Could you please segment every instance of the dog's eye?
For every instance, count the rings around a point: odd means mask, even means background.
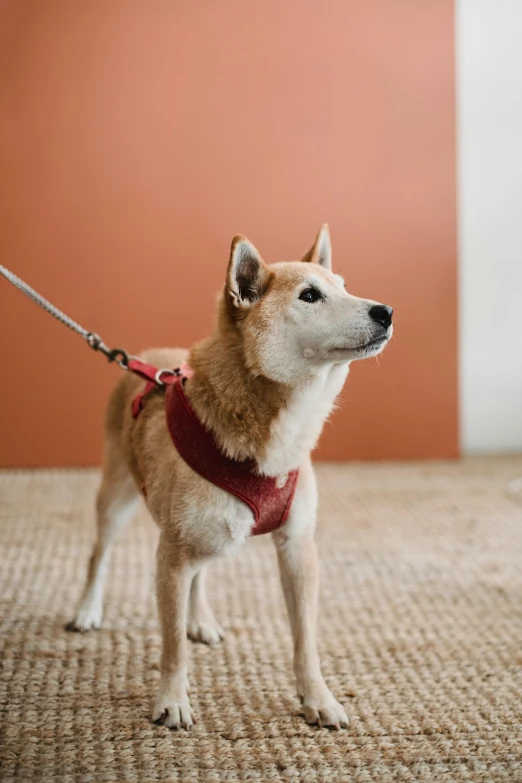
[[[311,288],[304,289],[299,296],[299,299],[308,303],[313,303],[317,301],[322,298],[321,293],[315,288]]]

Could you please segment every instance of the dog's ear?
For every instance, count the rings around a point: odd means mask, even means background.
[[[332,255],[329,228],[327,224],[324,224],[319,231],[313,245],[301,260],[304,262],[317,264],[329,270],[332,268]]]
[[[232,241],[226,284],[227,296],[234,308],[245,308],[250,306],[263,295],[268,278],[268,270],[257,250],[248,239],[241,235],[236,235]]]

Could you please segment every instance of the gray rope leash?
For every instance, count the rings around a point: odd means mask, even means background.
[[[127,369],[128,365],[129,359],[134,358],[122,349],[110,349],[96,333],[90,332],[84,328],[56,307],[16,275],[5,267],[0,264],[0,274],[12,284],[16,288],[23,293],[30,299],[55,318],[86,340],[88,344],[93,350],[100,351],[105,355],[110,362],[116,361],[119,366],[123,369]]]
[[[62,323],[67,326],[85,339],[89,337],[89,332],[53,305],[31,287],[4,266],[0,264],[0,273],[12,284],[29,298]]]

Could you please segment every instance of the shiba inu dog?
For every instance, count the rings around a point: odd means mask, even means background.
[[[164,349],[144,352],[143,360],[158,367],[178,368],[185,363],[190,367],[180,393],[222,457],[268,485],[273,499],[293,475],[294,484],[283,522],[277,522],[273,534],[294,644],[294,674],[307,722],[339,729],[348,725],[347,715],[323,681],[316,645],[316,620],[318,609],[318,566],[314,532],[316,522],[317,490],[310,454],[346,378],[352,361],[379,355],[393,334],[391,307],[347,294],[343,279],[332,272],[330,236],[326,224],[302,260],[265,265],[255,247],[243,236],[234,237],[214,334],[190,350]],[[195,719],[189,701],[186,638],[213,645],[224,637],[206,597],[204,579],[205,566],[214,556],[235,552],[255,530],[255,515],[248,503],[188,464],[175,446],[165,417],[165,399],[161,389],[146,396],[139,417],[132,414],[132,402],[144,387],[143,379],[126,372],[115,388],[108,407],[102,480],[97,499],[98,539],[92,555],[85,592],[70,629],[84,632],[102,623],[104,582],[114,536],[131,520],[142,492],[160,532],[157,560],[157,598],[162,634],[161,680],[151,718],[173,729],[190,729]]]

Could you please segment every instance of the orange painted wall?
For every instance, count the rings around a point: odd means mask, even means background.
[[[0,9],[0,259],[81,323],[100,333],[110,345],[122,345],[132,351],[155,344],[190,344],[211,330],[216,292],[222,285],[232,235],[246,233],[268,261],[300,257],[322,222],[330,222],[336,265],[353,293],[393,304],[396,314],[396,339],[382,358],[353,366],[341,409],[323,435],[319,456],[326,459],[443,456],[457,453],[457,378],[453,4],[448,0],[331,0],[327,3],[298,0],[187,2],[6,0]],[[102,415],[108,392],[119,371],[85,348],[83,342],[0,280],[1,400],[0,465],[94,465],[100,460]]]

